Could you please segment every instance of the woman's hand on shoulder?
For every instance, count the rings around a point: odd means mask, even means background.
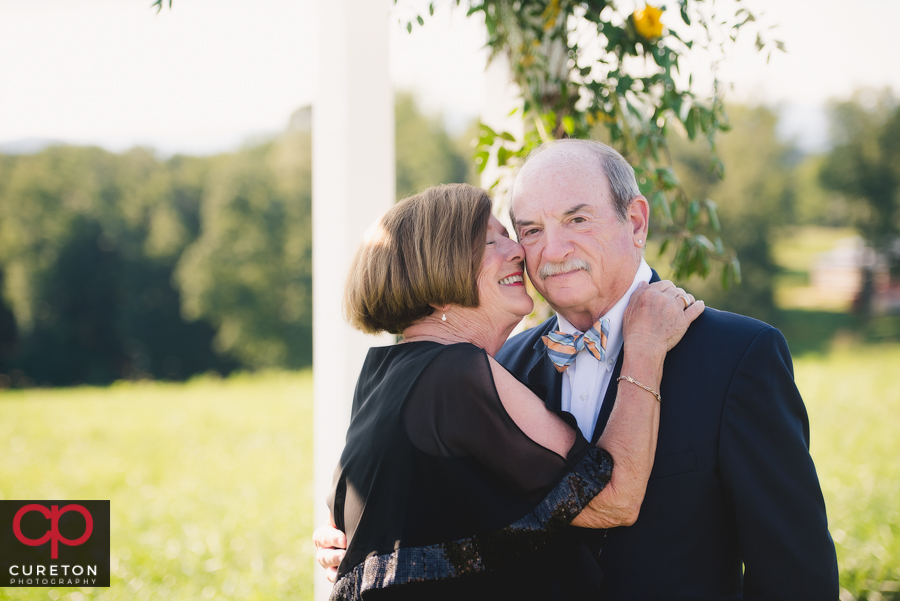
[[[667,352],[677,345],[691,324],[705,310],[705,304],[675,285],[670,281],[664,280],[649,284],[641,283],[632,296],[625,313],[623,332],[624,338],[630,349],[651,352]]]

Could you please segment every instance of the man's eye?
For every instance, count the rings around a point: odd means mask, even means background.
[[[586,221],[587,220],[583,217],[574,217],[572,220],[573,223],[581,223]]]
[[[539,231],[536,227],[531,229],[523,230],[521,234],[522,237],[527,236],[535,234]]]

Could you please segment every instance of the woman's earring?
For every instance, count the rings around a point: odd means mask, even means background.
[[[448,321],[447,320],[445,312],[442,312],[442,321],[444,322]]]

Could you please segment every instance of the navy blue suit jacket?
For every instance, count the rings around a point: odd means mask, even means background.
[[[838,571],[833,542],[828,532],[824,501],[810,454],[808,416],[793,379],[792,363],[786,341],[777,329],[751,318],[707,308],[666,358],[660,393],[662,398],[658,445],[652,473],[638,520],[633,526],[609,529],[604,540],[602,532],[582,531],[595,552],[604,575],[601,598],[611,600],[749,600],[834,601],[839,597]],[[550,409],[559,410],[562,378],[548,359],[540,337],[558,326],[555,317],[509,340],[495,358],[524,382],[546,392],[545,401]],[[621,353],[593,435],[594,442],[600,437],[614,403],[624,353]]]

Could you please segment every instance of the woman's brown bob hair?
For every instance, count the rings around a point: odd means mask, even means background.
[[[432,313],[435,305],[454,304],[466,307],[478,307],[477,279],[483,257],[492,202],[485,191],[467,184],[448,184],[433,187],[401,201],[388,210],[376,225],[371,237],[362,242],[351,264],[344,295],[344,308],[346,317],[352,326],[367,333],[387,332],[398,334],[416,321]]]

